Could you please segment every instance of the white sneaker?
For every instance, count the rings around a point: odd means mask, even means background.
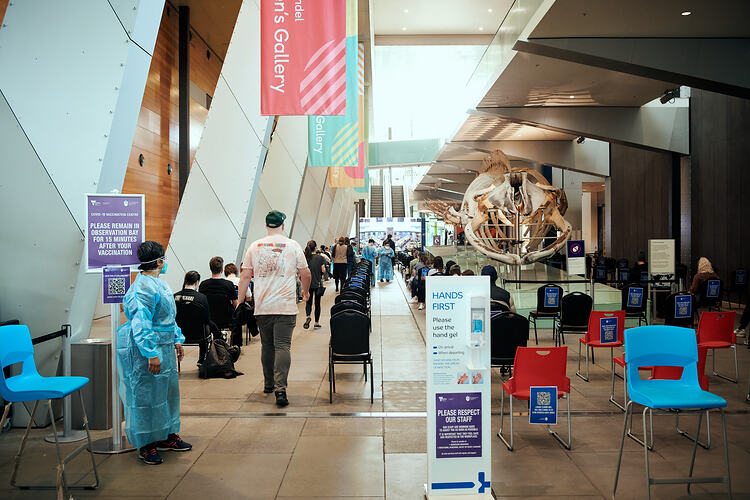
[[[744,338],[745,336],[745,330],[743,329],[737,329],[733,331],[737,337],[741,337]]]
[[[424,308],[424,304],[421,304],[420,302],[418,309],[419,310],[423,310]]]

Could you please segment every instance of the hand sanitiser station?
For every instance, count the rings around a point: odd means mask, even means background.
[[[490,356],[489,305],[490,301],[489,276],[432,276],[426,278],[427,370],[427,393],[428,481],[425,487],[425,498],[430,499],[494,499],[491,489]]]

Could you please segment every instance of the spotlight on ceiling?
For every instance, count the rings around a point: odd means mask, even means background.
[[[684,11],[680,14],[683,16],[687,16],[691,15],[692,12],[690,11]]]
[[[666,104],[673,101],[675,99],[680,97],[680,88],[675,88],[673,89],[667,89],[664,94],[660,99],[661,104]]]
[[[579,136],[576,140],[576,141],[578,144],[582,144],[585,140],[585,137],[581,136]]]

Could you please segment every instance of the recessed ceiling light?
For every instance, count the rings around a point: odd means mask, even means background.
[[[403,13],[407,13],[410,11],[408,9],[404,9],[403,12]]]
[[[574,95],[570,95],[569,97],[570,99],[574,99],[576,97]]]
[[[691,15],[692,12],[690,11],[684,11],[680,14],[683,16],[687,16]]]
[[[478,31],[482,31],[485,29],[482,27],[477,28],[480,30]]]
[[[401,31],[406,31],[407,29],[405,26],[401,28],[403,30]]]
[[[493,9],[492,8],[488,8],[487,12],[489,13],[493,12]]]

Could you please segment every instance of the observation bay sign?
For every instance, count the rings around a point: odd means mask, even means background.
[[[431,276],[426,278],[427,370],[427,415],[428,475],[425,494],[428,499],[454,498],[469,499],[492,499],[491,488],[490,355],[489,305],[490,295],[489,276]]]
[[[144,195],[132,194],[86,194],[86,272],[99,272],[106,266],[136,266],[140,263],[137,257],[138,246],[144,241],[145,222]]]

